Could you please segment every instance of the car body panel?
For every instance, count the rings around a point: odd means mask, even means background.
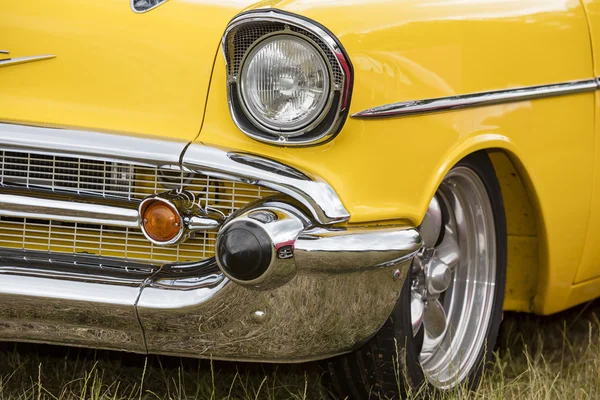
[[[596,129],[595,155],[596,161],[594,165],[593,193],[590,210],[590,217],[588,223],[585,247],[580,266],[574,282],[579,283],[587,281],[600,276],[600,247],[597,245],[600,241],[600,163],[598,163],[600,153],[600,123],[596,122]],[[594,72],[595,76],[600,76],[600,1],[596,0],[582,0],[588,21],[594,59]],[[596,121],[600,121],[600,93],[597,92],[595,96],[596,108]]]
[[[111,0],[92,2],[51,0],[42,2],[25,0],[4,2],[0,6],[0,49],[10,51],[9,55],[0,58],[54,54],[54,59],[1,68],[0,80],[0,119],[28,124],[58,125],[158,135],[191,140],[199,133],[214,59],[217,53],[224,25],[251,1],[169,1],[151,12],[137,14],[132,11],[128,0]]]

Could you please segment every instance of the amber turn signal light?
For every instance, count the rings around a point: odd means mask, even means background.
[[[177,210],[171,203],[157,199],[149,199],[141,206],[140,215],[142,223],[142,227],[145,235],[158,244],[171,244],[177,241],[181,235],[182,231],[182,220]]]

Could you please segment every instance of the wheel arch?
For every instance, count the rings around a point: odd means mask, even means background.
[[[535,308],[535,298],[539,291],[540,277],[547,276],[540,252],[545,248],[546,243],[543,233],[543,219],[535,191],[526,169],[517,157],[504,149],[492,148],[485,150],[492,163],[501,188],[506,219],[507,233],[507,270],[504,309],[514,311],[533,312]]]
[[[532,176],[517,148],[508,138],[494,135],[482,135],[466,141],[453,150],[440,167],[440,173],[431,193],[431,197],[449,170],[464,157],[479,151],[484,151],[489,156],[500,184],[505,210],[507,230],[507,276],[504,305],[504,310],[527,312],[544,313],[543,306],[549,273],[547,238],[542,208]]]

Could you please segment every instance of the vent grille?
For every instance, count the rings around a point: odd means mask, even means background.
[[[175,168],[163,168],[40,154],[0,151],[1,159],[0,168],[2,184],[70,191],[84,194],[89,193],[114,198],[139,199],[168,190],[181,189],[194,193],[200,206],[215,209],[229,215],[252,201],[274,194],[274,192],[260,187],[192,173]],[[68,253],[81,253],[161,264],[171,262],[199,261],[214,256],[215,233],[200,232],[184,243],[173,247],[161,247],[148,242],[139,229],[16,218],[0,217],[0,247]]]
[[[229,71],[229,75],[236,76],[239,72],[241,62],[248,49],[259,39],[265,35],[277,32],[282,32],[287,29],[307,37],[319,45],[327,57],[328,61],[332,68],[334,84],[338,85],[342,85],[344,77],[338,61],[323,41],[319,37],[304,29],[278,22],[253,22],[251,23],[243,24],[231,30],[228,35],[225,42],[225,50]]]

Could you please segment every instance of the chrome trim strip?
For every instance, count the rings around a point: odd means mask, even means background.
[[[35,152],[52,155],[57,154],[73,157],[82,157],[101,160],[124,161],[141,165],[161,166],[166,165],[179,165],[181,160],[184,166],[193,171],[216,177],[263,186],[286,194],[303,204],[320,224],[328,224],[347,221],[350,216],[333,188],[325,181],[317,177],[312,178],[300,171],[281,163],[269,159],[247,154],[242,154],[204,145],[200,143],[192,143],[186,148],[188,142],[137,135],[128,135],[77,130],[27,126],[0,122],[0,150],[12,150],[28,152]]]
[[[8,54],[11,53],[7,50],[0,50],[0,54]]]
[[[345,230],[334,230],[323,228],[315,228],[305,231],[298,237],[294,245],[294,253],[298,268],[307,271],[337,273],[383,267],[397,264],[413,258],[422,245],[420,234],[414,229],[384,228],[356,228]]]
[[[139,227],[138,202],[120,201],[115,200],[111,201],[101,197],[78,195],[74,193],[61,193],[44,190],[29,190],[21,188],[2,186],[0,190],[0,215],[9,217],[64,221],[69,222],[135,228]]]
[[[209,147],[199,143],[192,143],[185,152],[182,159],[183,167],[202,174],[266,187],[288,195],[300,202],[308,209],[316,220],[322,224],[330,224],[347,221],[350,216],[332,187],[325,181],[310,178],[301,172],[278,162],[261,157],[245,154],[241,155],[227,150]]]
[[[38,55],[40,56],[18,57],[16,58],[0,59],[0,67],[4,67],[26,63],[51,59],[56,57],[56,55]],[[7,52],[3,54],[9,54]]]
[[[65,129],[46,127],[38,127],[6,123],[0,123],[0,149],[42,153],[52,155],[57,154],[66,156],[115,161],[125,161],[142,165],[178,165],[180,157],[188,142],[175,140],[156,138],[149,136],[95,132],[73,129]]]
[[[598,90],[598,78],[554,84],[534,86],[484,92],[453,96],[394,103],[371,108],[353,114],[352,118],[376,118],[412,115],[491,105],[564,95],[593,91]]]

